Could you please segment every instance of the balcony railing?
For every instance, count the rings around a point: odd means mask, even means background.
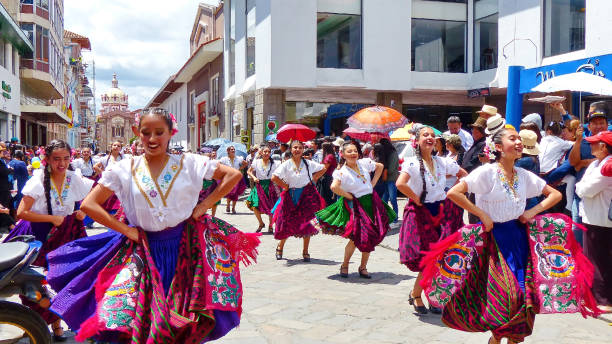
[[[36,6],[32,4],[22,4],[24,3],[20,4],[20,11],[21,13],[30,14],[34,14],[47,20],[49,20],[49,11],[46,9]]]

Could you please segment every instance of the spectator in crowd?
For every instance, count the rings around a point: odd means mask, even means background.
[[[467,131],[462,128],[462,124],[460,118],[457,116],[450,116],[447,120],[447,126],[448,130],[444,134],[448,135],[453,134],[458,135],[461,139],[462,145],[466,151],[470,149],[474,142],[472,135]]]
[[[386,192],[386,182],[388,171],[384,166],[386,159],[384,151],[384,146],[380,142],[373,145],[372,154],[372,159],[377,163],[383,164],[383,172],[381,176],[374,187],[374,190],[382,200]],[[371,173],[371,177],[374,175]]]
[[[434,154],[437,156],[441,157],[445,157],[449,154],[446,148],[446,139],[442,136],[436,136],[434,146]]]
[[[312,148],[315,152],[313,156],[312,160],[318,163],[322,163],[323,159],[324,158],[322,148],[321,150],[322,140],[320,139],[314,139],[313,142]]]
[[[315,151],[312,149],[306,149],[303,154],[302,156],[306,159],[311,161],[314,154]]]
[[[542,138],[542,135],[538,126],[537,123],[529,121],[522,121],[521,125],[520,126],[520,130],[530,130],[537,134],[537,142],[540,143]]]
[[[463,147],[461,139],[458,135],[450,135],[446,141],[446,148],[448,152],[447,157],[453,158],[457,162],[460,167],[463,161],[463,157],[466,151]]]
[[[537,126],[537,130],[536,130],[529,128],[529,130],[534,130],[538,136],[538,143],[542,142],[541,141],[541,138],[545,135],[543,131],[543,127],[541,115],[537,113],[531,113],[522,118],[521,122],[524,123],[532,122],[533,123]]]
[[[12,208],[12,204],[11,200],[12,198],[10,193],[11,187],[9,180],[9,176],[11,173],[11,169],[5,161],[4,156],[7,152],[6,144],[3,141],[0,145],[0,154],[3,156],[0,160],[0,230],[5,230],[9,229],[13,226],[14,222],[13,218],[9,214]]]
[[[576,193],[581,199],[579,209],[583,222],[588,229],[584,234],[584,252],[588,259],[592,262],[595,269],[592,290],[600,309],[607,313],[612,313],[612,264],[612,221],[609,214],[609,209],[612,198],[612,178],[602,175],[602,167],[612,161],[612,131],[599,131],[599,133],[584,139],[590,146],[594,159],[587,167],[583,177],[576,185]]]
[[[595,156],[592,156],[590,144],[585,140],[583,140],[583,128],[579,127],[576,131],[576,140],[569,154],[569,161],[576,171],[576,183],[580,182],[585,172],[586,168],[591,162],[595,161]],[[603,131],[606,131],[608,126],[607,119],[607,114],[599,111],[588,114],[588,129],[593,137]],[[575,195],[572,207],[572,216],[574,222],[581,223],[578,206],[580,201],[579,196]],[[576,238],[581,245],[583,241],[583,230],[576,228],[574,231]]]
[[[29,177],[26,163],[24,162],[25,158],[24,152],[20,150],[16,150],[14,155],[14,159],[9,162],[9,167],[12,167],[14,179],[17,181],[17,193],[13,199],[13,209],[17,209],[22,197],[22,190]]]
[[[335,197],[331,189],[331,184],[333,180],[332,174],[336,169],[338,160],[336,158],[334,147],[334,145],[326,142],[322,144],[322,153],[323,158],[322,163],[325,166],[326,170],[325,174],[321,177],[318,183],[319,192],[325,201],[327,207],[333,203]]]
[[[568,150],[572,148],[573,142],[564,140],[561,136],[564,125],[562,122],[553,121],[549,123],[546,129],[546,136],[543,137],[540,146],[540,152],[539,156],[540,164],[540,174],[547,174],[559,165],[563,157]]]
[[[515,161],[515,166],[528,170],[536,175],[540,175],[540,159],[539,161],[540,148],[537,139],[537,133],[531,130],[523,129],[519,133],[523,146],[522,156]],[[525,210],[528,210],[536,206],[541,200],[539,197],[533,197],[526,200],[527,201]]]
[[[487,161],[484,158],[484,150],[486,142],[486,136],[485,132],[486,124],[486,118],[480,117],[471,125],[472,136],[474,140],[474,144],[466,152],[463,157],[463,160],[461,166],[464,169],[469,173],[476,168],[482,165],[483,161]]]
[[[383,197],[383,202],[390,202],[393,209],[396,214],[398,213],[397,192],[396,182],[399,176],[400,170],[398,153],[388,138],[382,138],[379,143],[383,145],[385,160],[384,167],[387,171],[386,182],[387,189]]]
[[[482,109],[479,111],[477,111],[478,116],[484,118],[485,121],[489,118],[494,116],[498,114],[497,111],[498,111],[496,107],[488,105],[483,105]]]

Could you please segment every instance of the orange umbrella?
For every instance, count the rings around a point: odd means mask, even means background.
[[[408,119],[399,112],[391,108],[382,106],[374,106],[372,107],[364,108],[350,117],[347,122],[350,127],[368,132],[378,132],[385,133],[395,129],[403,127],[408,123]]]

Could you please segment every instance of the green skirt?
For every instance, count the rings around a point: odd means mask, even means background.
[[[213,180],[208,180],[204,179],[202,189],[204,190],[208,188],[213,184]],[[219,205],[221,202],[221,200],[220,200],[216,202],[215,205]]]
[[[259,202],[260,202],[258,194],[257,187],[256,188],[255,185],[251,188],[249,195],[245,201],[245,202],[247,206],[250,210],[253,210],[253,208],[259,209]],[[260,180],[260,185],[266,194],[270,194],[269,189],[271,186],[271,181],[272,180],[269,179],[265,180]]]
[[[336,202],[325,208],[317,212],[315,215],[317,227],[325,234],[338,235],[344,235],[346,224],[350,221],[352,210],[345,206],[345,197],[340,197]],[[367,194],[357,199],[371,219],[373,218],[372,194]],[[384,206],[390,223],[397,219],[397,215],[389,205],[383,202],[383,206]],[[348,206],[352,208],[352,201],[347,201]]]

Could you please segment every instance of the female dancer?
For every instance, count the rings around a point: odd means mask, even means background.
[[[348,265],[356,247],[362,252],[361,263],[358,270],[360,278],[371,279],[371,277],[367,270],[367,263],[371,252],[384,238],[389,228],[389,223],[394,222],[397,216],[387,204],[382,202],[378,194],[373,192],[373,187],[381,176],[384,168],[383,163],[376,163],[369,158],[359,159],[358,143],[350,141],[343,144],[340,150],[341,154],[340,168],[334,171],[331,190],[340,197],[334,204],[316,213],[317,222],[325,234],[338,234],[350,238],[345,248],[344,261],[340,268],[340,276],[348,279]],[[374,177],[370,180],[370,173],[374,172]]]
[[[429,250],[429,246],[459,229],[462,225],[462,212],[457,207],[453,208],[450,202],[445,201],[446,176],[456,176],[460,178],[468,174],[452,159],[433,155],[435,143],[435,134],[431,127],[416,124],[413,129],[417,146],[415,150],[416,156],[407,158],[402,164],[400,176],[396,183],[398,189],[409,198],[409,203],[405,206],[403,222],[400,232],[400,261],[412,271],[419,272],[408,302],[413,306],[418,314],[424,314],[428,312],[423,303],[421,297],[422,289],[419,283],[423,276],[422,271],[419,265],[423,256],[421,252]],[[429,310],[433,313],[439,314],[441,310],[430,306]]]
[[[250,194],[246,202],[248,207],[253,210],[259,222],[259,226],[256,232],[260,232],[265,226],[260,213],[268,214],[269,222],[268,232],[272,234],[273,230],[272,212],[271,211],[277,200],[278,196],[275,185],[271,183],[272,173],[281,164],[270,158],[272,152],[268,146],[263,146],[259,153],[262,158],[254,160],[248,171],[249,176],[255,185],[251,190]]]
[[[236,156],[235,151],[235,147],[229,146],[227,149],[227,157],[222,157],[219,161],[220,163],[233,168],[237,170],[242,170],[247,166],[247,162],[240,156]],[[230,213],[230,200],[232,204],[232,214],[237,214],[235,209],[237,200],[243,193],[247,187],[246,183],[244,179],[238,183],[231,192],[226,195],[227,200],[226,213]]]
[[[191,154],[172,155],[167,153],[168,142],[175,132],[173,116],[162,108],[145,109],[133,129],[143,142],[146,155],[123,160],[106,170],[98,184],[82,204],[82,209],[98,222],[114,231],[75,241],[49,254],[49,283],[60,292],[53,300],[52,310],[61,316],[72,328],[79,329],[77,340],[82,341],[88,338],[116,342],[149,343],[196,343],[220,338],[239,324],[242,294],[238,264],[242,260],[256,257],[257,235],[243,234],[224,222],[202,215],[218,200],[231,190],[242,176],[238,171],[202,156]],[[105,211],[102,205],[113,193],[117,194],[123,205],[127,219],[134,227],[128,226]],[[200,190],[192,185],[201,185],[203,178],[220,180],[218,187],[203,201],[197,204]]]
[[[443,320],[449,327],[472,332],[492,331],[489,343],[499,343],[505,336],[510,344],[521,342],[532,333],[536,309],[548,307],[538,302],[535,296],[538,292],[535,288],[535,269],[530,260],[530,251],[525,224],[537,215],[561,200],[561,194],[536,175],[514,165],[524,152],[520,136],[512,126],[506,126],[492,136],[494,163],[484,165],[474,170],[448,192],[448,197],[461,207],[480,218],[485,233],[477,235],[481,240],[474,241],[484,243],[482,252],[465,258],[466,272],[465,280],[460,288],[449,295],[443,311]],[[576,286],[576,293],[572,290],[568,305],[575,301],[582,307],[586,304],[580,300],[572,300],[575,296],[582,297],[590,293],[589,288]],[[526,199],[544,194],[545,199],[533,208],[526,210]],[[456,234],[440,245],[446,247],[448,243],[461,250],[462,245],[457,246],[458,238],[463,236],[464,232]],[[572,268],[576,271],[583,270],[583,261],[572,252]],[[434,264],[428,254],[425,259],[425,271],[429,277]],[[476,205],[466,198],[466,192],[476,193]],[[566,237],[572,236],[572,250],[579,247],[571,233],[564,229]],[[530,231],[541,231],[537,222]],[[422,285],[431,285],[431,280],[423,279]],[[562,246],[552,246],[560,252],[565,252]],[[543,274],[547,268],[543,265],[538,268]],[[560,286],[555,286],[561,295],[563,291]],[[563,280],[571,285],[576,281]],[[559,276],[546,278],[554,281]],[[547,245],[539,247],[545,250]],[[549,295],[554,298],[560,295]],[[558,301],[552,300],[552,305]]]
[[[318,182],[318,191],[325,201],[327,206],[331,205],[334,200],[334,195],[330,188],[333,180],[332,173],[336,170],[337,164],[335,151],[332,143],[327,142],[322,144],[322,151],[323,159],[321,163],[327,168],[325,173]]]
[[[91,149],[88,147],[83,147],[81,150],[81,158],[76,159],[72,161],[73,168],[80,170],[82,175],[90,179],[95,180],[99,177],[99,172],[94,167],[95,163],[91,154]]]
[[[106,158],[99,159],[97,163],[93,166],[98,176],[99,177],[105,169],[118,163],[127,157],[121,153],[122,145],[121,141],[114,141],[111,146],[111,151]],[[116,195],[112,195],[106,202],[103,206],[106,210],[114,214],[120,212],[121,205]]]
[[[43,243],[37,259],[34,263],[47,268],[46,254],[68,242],[87,236],[82,221],[86,214],[75,210],[75,203],[81,201],[89,192],[93,184],[92,180],[85,178],[71,170],[70,162],[71,152],[70,146],[63,141],[54,140],[45,148],[46,156],[46,166],[27,181],[22,191],[23,197],[17,211],[17,216],[21,220],[5,240],[9,240],[17,235],[34,235],[37,240]],[[29,306],[38,311],[48,323],[52,323],[53,334],[55,341],[65,341],[59,318],[48,311],[26,302]]]
[[[272,181],[284,190],[281,194],[280,201],[274,213],[275,231],[274,238],[280,240],[276,250],[276,260],[282,259],[284,245],[287,239],[291,236],[303,238],[303,262],[310,262],[309,245],[310,237],[318,232],[310,222],[314,217],[315,213],[324,207],[324,201],[318,193],[315,187],[315,183],[325,172],[325,165],[301,158],[305,145],[297,140],[293,140],[290,145],[291,149],[291,158],[283,163],[273,172]]]

